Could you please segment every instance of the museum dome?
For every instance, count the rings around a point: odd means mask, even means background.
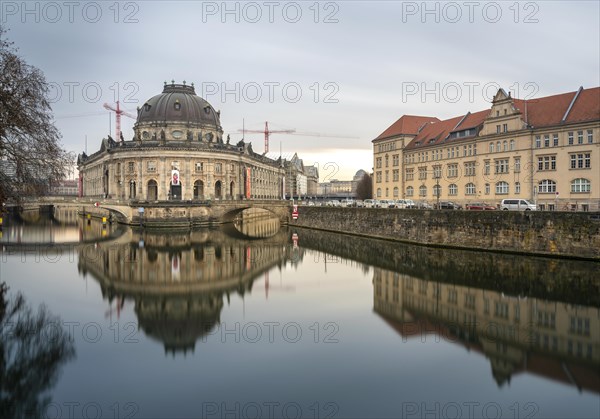
[[[145,102],[138,110],[136,126],[167,126],[171,124],[184,124],[189,127],[211,128],[221,132],[220,117],[220,113],[213,108],[208,102],[199,96],[197,96],[193,85],[179,84],[172,83],[167,85],[166,81],[163,90],[161,94],[154,96]]]

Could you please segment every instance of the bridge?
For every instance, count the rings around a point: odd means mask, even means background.
[[[52,208],[56,212],[73,212],[92,218],[103,218],[123,224],[161,227],[180,226],[197,226],[228,223],[232,222],[236,216],[245,210],[254,209],[261,209],[267,211],[280,220],[280,224],[288,224],[291,219],[292,205],[290,201],[282,200],[228,200],[206,201],[127,201],[111,199],[102,199],[96,200],[87,198],[75,199],[70,199],[46,197],[38,200],[24,202],[19,206],[21,210],[30,211]]]

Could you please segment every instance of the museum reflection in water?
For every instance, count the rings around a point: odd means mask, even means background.
[[[234,293],[242,296],[251,290],[256,279],[265,277],[273,267],[280,266],[288,259],[291,250],[286,246],[288,233],[269,220],[254,223],[255,231],[246,224],[241,237],[254,234],[262,235],[271,230],[271,237],[260,240],[238,238],[241,232],[232,230],[231,226],[217,230],[205,229],[166,233],[154,231],[135,231],[130,229],[116,239],[93,246],[82,246],[79,251],[79,270],[82,275],[90,274],[100,283],[103,296],[112,304],[113,299],[120,305],[126,299],[132,299],[135,304],[134,310],[141,329],[149,336],[163,343],[166,352],[172,353],[194,351],[196,341],[208,333],[219,323],[225,299]]]

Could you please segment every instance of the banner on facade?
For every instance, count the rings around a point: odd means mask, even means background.
[[[246,192],[246,197],[248,200],[251,196],[251,168],[246,168]]]
[[[171,184],[174,186],[178,186],[180,183],[179,171],[177,170],[172,170],[171,180]]]

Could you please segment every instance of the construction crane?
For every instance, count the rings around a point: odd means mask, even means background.
[[[329,135],[312,132],[298,132],[294,129],[280,130],[269,130],[268,126],[268,122],[265,122],[265,127],[264,131],[258,130],[252,130],[240,129],[237,131],[244,133],[248,132],[251,133],[264,133],[265,137],[265,149],[264,154],[267,154],[269,150],[269,138],[270,134],[275,133],[280,133],[293,135],[310,136],[317,137],[338,138],[355,139],[359,137],[345,136]]]
[[[116,131],[115,140],[117,141],[122,138],[121,125],[121,114],[133,119],[136,119],[136,117],[129,113],[121,109],[120,105],[118,100],[116,103],[116,108],[115,108],[107,103],[104,103],[103,107],[108,110],[115,112],[116,116]]]
[[[264,154],[268,153],[269,147],[269,136],[273,133],[286,133],[290,134],[295,132],[295,130],[294,129],[282,130],[269,130],[268,124],[267,120],[265,123],[265,127],[264,131],[258,130],[249,130],[243,129],[237,130],[243,133],[247,132],[252,133],[264,133],[265,137],[265,145]]]

